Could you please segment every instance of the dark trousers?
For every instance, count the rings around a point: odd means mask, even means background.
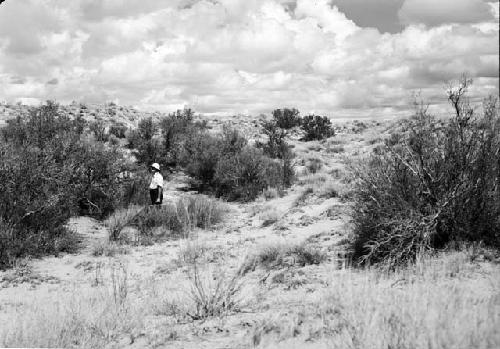
[[[150,193],[151,203],[153,205],[162,205],[163,195],[162,195],[159,197],[159,189],[157,188],[155,189],[150,189]],[[159,198],[159,202],[157,202],[158,198]]]

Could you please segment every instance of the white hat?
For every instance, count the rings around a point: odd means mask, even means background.
[[[150,166],[153,168],[157,170],[158,171],[160,171],[160,165],[158,163],[154,163]]]

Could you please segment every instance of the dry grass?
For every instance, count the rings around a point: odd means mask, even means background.
[[[91,254],[94,256],[101,256],[112,257],[116,255],[128,254],[130,252],[128,246],[115,243],[116,242],[111,242],[107,240],[99,240],[94,243],[91,247]]]
[[[473,272],[479,267],[468,262],[467,256],[463,253],[450,255],[439,258],[423,258],[412,267],[402,269],[395,273],[385,274],[378,270],[352,271],[339,271],[333,275],[329,287],[318,301],[313,301],[289,312],[271,316],[254,328],[253,343],[260,348],[374,348],[454,348],[458,349],[479,348],[498,348],[500,344],[500,296],[500,269],[485,271],[481,274]]]
[[[55,295],[51,294],[45,298],[33,299],[24,304],[21,311],[17,312],[5,323],[0,326],[0,347],[61,347],[101,348],[107,343],[114,341],[122,335],[135,333],[143,327],[140,307],[128,297],[127,288],[127,270],[122,266],[116,266],[110,269],[110,281],[100,287],[82,292],[81,287],[76,288],[71,296],[67,293]]]
[[[265,227],[269,226],[277,222],[278,222],[282,215],[275,207],[271,206],[265,206],[263,210],[259,215],[259,218],[262,222],[262,226]]]
[[[468,250],[464,252],[442,255],[436,258],[420,258],[414,265],[391,272],[385,272],[378,269],[354,270],[330,270],[326,287],[311,293],[300,293],[300,306],[285,303],[281,307],[268,297],[272,308],[263,308],[263,313],[255,314],[256,322],[251,324],[250,336],[242,337],[239,347],[253,345],[258,348],[385,348],[455,348],[459,349],[478,348],[483,349],[498,348],[500,344],[500,296],[500,270],[497,265],[472,263],[474,251]],[[193,322],[188,326],[201,330],[207,323],[192,320],[223,317],[237,313],[253,299],[251,294],[243,292],[242,288],[247,281],[242,272],[231,272],[226,268],[202,267],[194,262],[188,279],[173,287],[170,280],[161,281],[146,277],[131,286],[126,268],[122,265],[111,266],[109,272],[104,271],[98,286],[91,288],[78,286],[73,294],[63,293],[51,294],[44,298],[34,298],[19,307],[8,320],[0,323],[0,347],[60,347],[101,348],[109,344],[129,343],[135,339],[161,346],[178,337],[174,324]],[[299,256],[313,260],[300,247],[294,246],[265,246],[258,251],[250,264],[280,268],[289,266],[288,261]],[[147,330],[152,319],[171,319],[162,323],[158,322],[154,330]]]
[[[326,255],[320,250],[304,243],[298,244],[275,243],[273,244],[268,244],[258,247],[256,252],[248,256],[240,268],[241,273],[245,274],[256,269],[257,267],[261,266],[267,269],[279,269],[294,266],[301,266],[319,264],[326,260]]]
[[[192,266],[189,278],[191,285],[190,295],[193,302],[193,309],[186,314],[195,320],[216,316],[216,317],[222,317],[234,312],[239,311],[242,303],[240,295],[243,285],[242,274],[231,272],[219,267],[217,271],[209,268],[203,268],[195,262]]]
[[[179,199],[175,205],[149,206],[144,207],[134,206],[115,212],[112,216],[107,219],[105,223],[110,232],[110,239],[114,240],[118,239],[122,230],[126,227],[131,226],[137,228],[143,237],[151,237],[156,230],[155,236],[187,236],[189,232],[196,228],[209,229],[221,222],[227,212],[227,208],[221,203],[216,200],[200,195],[194,195]]]
[[[125,209],[117,210],[104,222],[109,231],[110,240],[116,240],[123,228],[127,226],[132,223],[135,218],[144,208],[144,207],[133,205]]]

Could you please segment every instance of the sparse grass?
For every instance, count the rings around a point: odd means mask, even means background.
[[[328,178],[325,174],[317,173],[315,174],[305,176],[298,181],[299,186],[300,185],[317,185],[318,183],[322,183],[327,182]]]
[[[213,263],[225,258],[228,252],[220,247],[209,245],[206,241],[194,240],[195,241],[188,240],[186,244],[181,246],[179,250],[178,259],[179,263],[191,266],[195,264],[199,264],[203,265],[207,263]]]
[[[325,183],[321,183],[315,190],[319,198],[327,198],[325,199],[334,198],[339,198],[342,200],[347,200],[350,196],[348,186],[335,181],[330,180]]]
[[[118,339],[120,335],[137,333],[143,326],[143,318],[140,307],[129,299],[127,292],[127,285],[126,270],[121,267],[113,267],[111,271],[111,282],[94,289],[82,291],[79,287],[72,295],[64,294],[51,294],[45,298],[34,298],[23,303],[23,311],[14,313],[11,319],[0,327],[0,347],[22,347],[101,348],[106,344]]]
[[[281,215],[279,211],[274,207],[265,207],[265,209],[259,214],[259,218],[262,222],[262,226],[265,227],[269,226],[277,222],[281,217]]]
[[[265,245],[259,248],[257,252],[247,257],[240,269],[241,273],[245,274],[256,269],[257,267],[261,266],[267,269],[279,269],[292,266],[302,266],[315,264],[319,264],[326,260],[326,254],[320,250],[307,244],[290,244],[277,243],[273,244]]]
[[[371,348],[375,349],[390,348],[452,348],[457,349],[480,348],[498,348],[500,344],[500,316],[499,309],[500,273],[497,267],[474,274],[478,266],[467,262],[463,255],[455,254],[438,258],[424,258],[410,268],[403,268],[395,273],[384,274],[378,270],[350,271],[339,271],[333,275],[328,287],[319,301],[314,299],[303,303],[302,307],[265,318],[253,330],[252,343],[260,348]]]
[[[307,187],[297,198],[294,202],[293,206],[295,207],[303,205],[307,200],[314,192],[314,189],[311,187]]]
[[[340,145],[338,146],[336,146],[328,147],[326,150],[327,153],[332,153],[336,154],[345,152],[345,150],[344,146]]]
[[[92,245],[91,250],[91,254],[94,256],[101,256],[112,257],[116,255],[128,254],[129,250],[128,246],[119,244],[105,240],[99,240]]]

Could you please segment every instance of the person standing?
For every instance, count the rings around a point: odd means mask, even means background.
[[[163,177],[160,172],[160,167],[158,163],[153,163],[151,166],[151,170],[153,174],[149,188],[150,192],[151,204],[154,205],[161,205],[163,198]]]

